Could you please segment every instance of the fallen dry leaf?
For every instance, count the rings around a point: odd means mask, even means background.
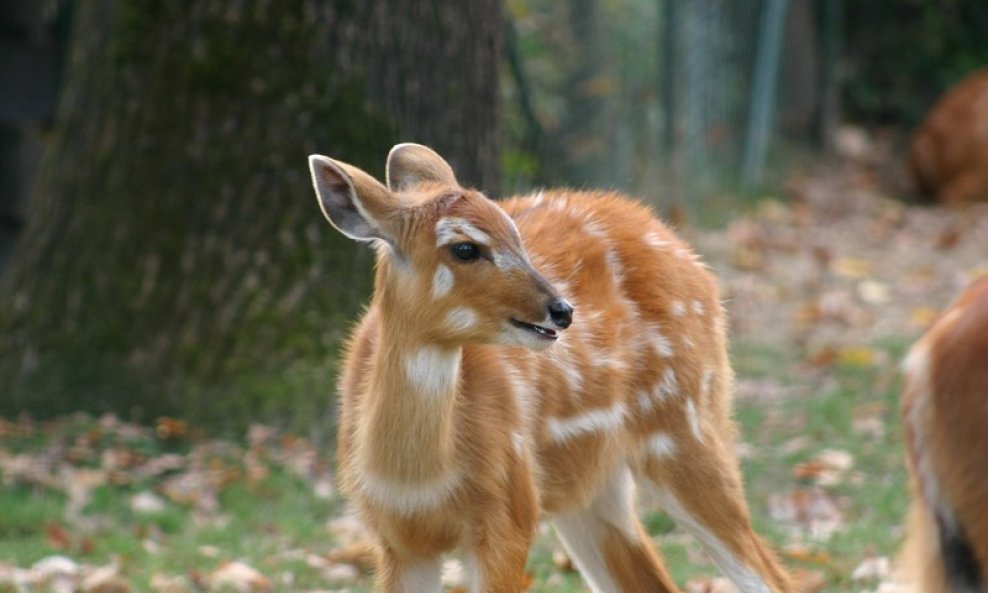
[[[845,528],[846,522],[838,500],[821,487],[814,486],[806,488],[798,488],[784,494],[776,494],[769,498],[769,511],[772,518],[790,530],[794,537],[805,537],[814,541],[825,541],[831,538],[833,534]]]
[[[890,299],[890,288],[888,284],[874,280],[865,280],[858,283],[857,288],[859,297],[865,302],[869,304],[876,305],[887,303]]]
[[[869,261],[858,258],[839,258],[831,261],[831,270],[836,276],[851,279],[862,279],[868,277],[871,273],[872,269],[872,265]]]
[[[685,589],[689,593],[738,593],[738,590],[734,583],[728,579],[723,577],[710,577],[702,576],[700,577],[695,577],[687,581]]]
[[[878,351],[872,348],[864,346],[849,346],[839,350],[838,357],[839,362],[845,365],[853,367],[864,368],[875,366],[879,361],[880,356]]]
[[[890,562],[887,557],[882,556],[878,557],[865,558],[853,571],[851,575],[851,580],[878,579],[882,579],[887,578],[890,574]]]
[[[129,582],[119,574],[119,568],[113,564],[107,566],[99,567],[91,571],[81,582],[81,591],[84,593],[129,593],[133,590]]]
[[[828,565],[831,561],[831,557],[827,552],[813,549],[800,544],[791,544],[782,549],[782,554],[790,559],[806,563],[822,565]]]
[[[150,593],[191,593],[191,583],[183,577],[179,576],[168,576],[158,573],[154,573],[150,580]]]
[[[816,593],[823,590],[827,584],[826,574],[822,571],[816,570],[796,569],[792,571],[793,583],[796,591],[800,593]]]
[[[911,310],[909,317],[910,323],[915,327],[922,329],[928,328],[935,320],[939,316],[939,311],[927,306],[921,306]]]
[[[252,567],[240,561],[225,562],[211,574],[208,580],[210,590],[215,591],[220,590],[224,587],[230,587],[242,593],[249,593],[273,591],[273,584],[269,579]]]

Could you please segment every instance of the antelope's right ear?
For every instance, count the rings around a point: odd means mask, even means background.
[[[379,239],[394,243],[385,223],[388,217],[398,206],[396,198],[382,184],[360,169],[321,155],[309,155],[309,164],[314,187],[322,212],[332,225],[345,235],[353,239],[364,241]]]

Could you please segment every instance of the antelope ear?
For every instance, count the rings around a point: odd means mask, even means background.
[[[447,162],[433,150],[423,145],[412,143],[403,143],[394,146],[388,154],[386,169],[386,177],[387,187],[394,193],[424,182],[437,182],[454,186],[459,186],[453,171]]]
[[[309,155],[309,164],[314,187],[322,212],[332,225],[348,237],[363,241],[381,239],[393,244],[394,240],[385,228],[385,221],[399,206],[397,199],[390,191],[371,176],[358,168],[320,155]]]

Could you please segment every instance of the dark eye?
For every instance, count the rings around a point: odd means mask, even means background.
[[[464,242],[453,244],[450,248],[451,254],[458,260],[466,262],[475,260],[480,257],[480,250],[475,244]]]

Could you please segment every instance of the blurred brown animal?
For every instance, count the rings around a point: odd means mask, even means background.
[[[941,203],[950,205],[975,201],[988,201],[988,68],[975,72],[947,91],[931,109],[913,137],[909,157],[909,167],[919,190],[923,193]]]
[[[909,520],[909,532],[903,555],[903,566],[916,591],[923,593],[971,593],[988,591],[988,408],[988,276],[970,286],[912,348],[904,363],[906,381],[902,404],[902,413],[906,434],[913,500]]]

